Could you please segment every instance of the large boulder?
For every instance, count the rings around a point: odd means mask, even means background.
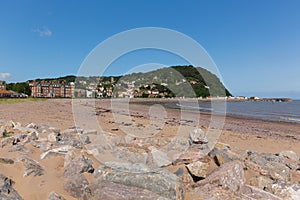
[[[272,154],[268,154],[264,153],[260,154],[253,152],[248,152],[248,155],[245,161],[246,167],[255,171],[262,175],[267,176],[274,180],[280,180],[289,181],[290,179],[290,168],[286,166],[281,157]]]
[[[87,158],[86,156],[82,155],[73,159],[65,168],[64,173],[63,171],[63,176],[66,178],[68,178],[74,175],[84,173],[84,172],[93,173],[94,171],[94,169],[92,165],[92,161]]]
[[[176,175],[165,169],[152,167],[139,163],[135,164],[112,162],[108,162],[104,165],[99,167],[94,173],[95,177],[100,179],[102,181],[112,182],[125,185],[130,187],[134,187],[151,191],[162,197],[176,200],[180,200],[184,198],[184,188],[180,180]]]
[[[191,163],[187,165],[186,166],[191,175],[194,176],[201,178],[206,178],[208,169],[209,167],[209,163],[204,163],[200,161],[196,161],[196,162]]]
[[[68,178],[67,182],[64,186],[64,189],[72,196],[79,199],[83,197],[85,190],[89,184],[87,180],[83,174],[74,174]]]
[[[167,198],[162,197],[153,192],[150,191],[145,189],[134,187],[129,186],[122,184],[112,182],[108,182],[99,180],[99,181],[90,185],[85,189],[85,193],[83,199],[86,200],[122,200],[126,199],[135,200],[167,200]]]
[[[194,187],[200,187],[208,189],[216,187],[220,187],[227,190],[234,192],[238,192],[245,182],[244,171],[244,166],[242,162],[238,161],[234,161],[223,164],[221,167],[218,168],[205,179],[194,184]]]

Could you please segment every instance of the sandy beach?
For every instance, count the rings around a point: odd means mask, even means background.
[[[232,146],[245,150],[254,150],[262,152],[268,152],[273,153],[285,150],[292,150],[300,155],[300,125],[293,123],[276,122],[232,117],[233,116],[226,116],[224,125],[221,136],[219,140]],[[55,99],[46,101],[28,102],[13,104],[0,104],[0,119],[8,121],[10,120],[19,122],[25,125],[33,122],[37,124],[46,124],[63,130],[75,125],[72,108],[72,100],[68,99]],[[114,133],[125,134],[121,130],[115,131],[119,125],[111,122],[114,121],[111,111],[111,104],[110,100],[96,100],[96,106],[97,118],[103,130],[110,132],[114,131]],[[156,103],[141,104],[140,100],[134,100],[130,105],[130,110],[132,118],[139,120],[139,123],[145,124],[149,123],[149,107]],[[167,109],[167,121],[172,123],[165,124],[160,133],[162,135],[171,136],[178,127],[181,115],[180,110],[172,109]],[[205,128],[209,125],[211,119],[209,114],[202,114],[199,122],[199,126]],[[190,112],[191,118],[197,118],[198,113]],[[88,129],[92,128],[87,126]]]
[[[168,109],[160,107],[162,102],[145,102],[142,100],[132,100],[130,104],[126,104],[128,109],[122,104],[111,104],[110,100],[97,100],[93,102],[83,100],[79,100],[73,106],[81,104],[81,108],[72,108],[72,99],[51,99],[46,101],[26,102],[11,104],[0,104],[0,120],[7,122],[8,121],[20,122],[24,127],[28,124],[33,123],[40,125],[44,124],[64,130],[74,126],[80,126],[85,129],[98,129],[98,131],[107,132],[117,135],[124,136],[129,133],[133,133],[137,135],[143,133],[146,137],[159,138],[173,138],[179,134],[188,135],[188,131],[197,127],[203,130],[207,130],[211,122],[211,114],[201,114],[200,118],[198,112],[187,111],[185,115],[186,118],[182,119],[182,112],[178,109]],[[230,116],[225,116],[225,122],[217,142],[228,144],[233,149],[237,149],[237,151],[244,151],[249,150],[261,153],[278,153],[282,151],[290,150],[300,155],[300,125],[292,123],[284,123],[232,117]],[[75,199],[62,188],[65,181],[62,177],[62,173],[64,165],[64,160],[61,156],[39,161],[46,169],[46,174],[41,177],[23,177],[24,168],[20,162],[16,162],[13,166],[0,164],[0,173],[4,174],[16,182],[15,188],[24,199],[46,199],[51,190],[63,195],[66,199]],[[13,159],[17,159],[19,155],[15,152],[7,152],[8,147],[4,147],[0,149],[0,157],[8,157]],[[31,157],[37,159],[42,152],[26,143],[27,152]],[[159,120],[150,120],[151,113],[156,113]],[[102,162],[90,157],[93,161],[95,168]],[[90,175],[86,175],[88,180],[92,181],[95,179]],[[294,176],[294,180],[300,179],[300,174]],[[156,133],[152,135],[146,135],[151,131]],[[96,126],[94,119],[99,122]],[[80,123],[74,123],[77,121],[81,119]],[[74,120],[73,112],[77,119]],[[150,108],[155,110],[149,112]],[[160,119],[161,114],[165,116]],[[126,113],[129,110],[130,115]],[[96,106],[92,106],[94,102]]]

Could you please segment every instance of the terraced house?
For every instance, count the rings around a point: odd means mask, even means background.
[[[31,89],[31,96],[34,97],[54,98],[72,98],[74,95],[74,90],[75,86],[74,83],[67,84],[63,82],[58,82],[54,81],[49,82],[45,81],[38,82],[36,81],[32,81],[34,82],[30,82],[29,85]]]

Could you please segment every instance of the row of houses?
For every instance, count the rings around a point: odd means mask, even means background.
[[[30,81],[29,85],[31,89],[31,96],[33,97],[37,97],[42,98],[40,97],[49,98],[70,98],[74,97],[75,84],[73,83],[66,84],[65,82],[51,81],[50,82],[44,81],[39,82],[35,81],[31,82]]]

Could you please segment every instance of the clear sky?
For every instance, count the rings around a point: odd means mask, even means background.
[[[36,1],[30,0],[0,0],[0,79],[10,82],[22,81],[42,77],[54,77],[72,74],[76,74],[82,62],[92,49],[101,42],[113,35],[126,30],[141,27],[162,27],[172,29],[183,33],[191,37],[204,47],[216,63],[221,74],[224,83],[234,95],[281,96],[300,98],[300,0],[294,0],[205,0],[186,1],[166,0],[109,0],[105,1],[99,0],[92,1],[88,0],[63,0]],[[152,51],[146,51],[135,55],[130,56],[126,59],[120,59],[108,73],[118,75],[127,71],[135,65],[152,62],[168,65],[176,65],[187,64],[182,60],[162,52]]]

